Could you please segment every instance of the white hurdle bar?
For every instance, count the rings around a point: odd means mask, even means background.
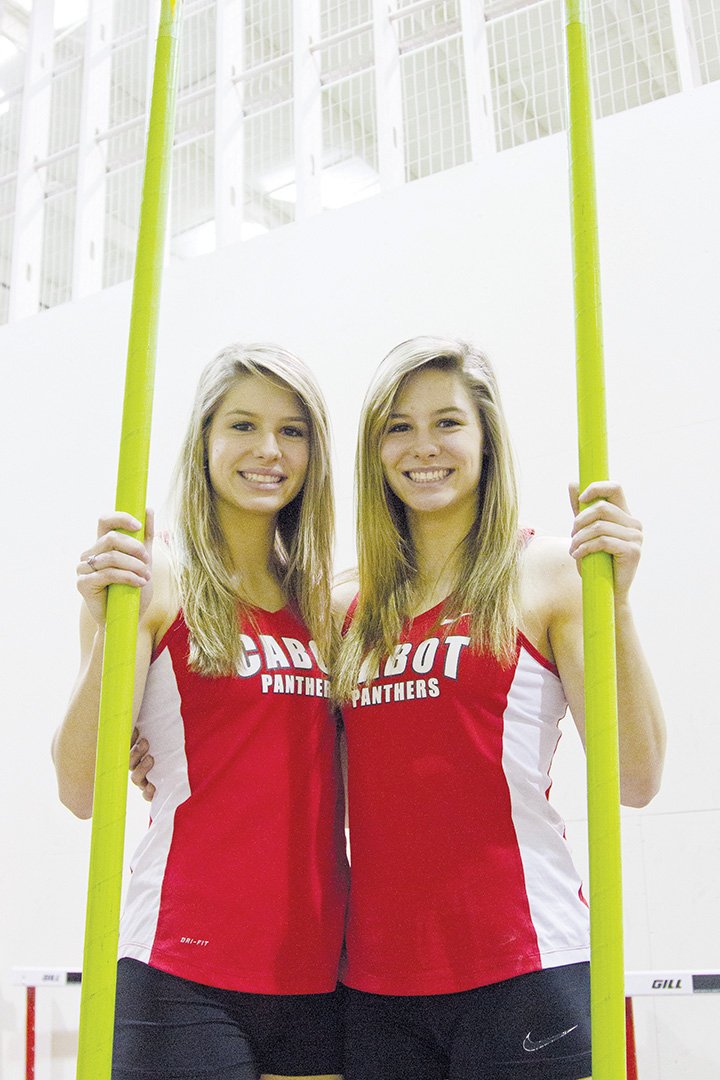
[[[627,1080],[638,1080],[632,1005],[632,999],[640,996],[673,997],[704,993],[720,993],[720,971],[658,970],[626,972],[625,981],[627,1036]],[[26,1080],[35,1080],[35,995],[37,987],[46,986],[78,985],[82,982],[81,970],[74,968],[13,967],[12,972],[14,985],[25,985],[27,992],[26,1038]]]
[[[697,993],[720,993],[720,973],[711,971],[674,971],[648,971],[626,972],[625,981],[625,993],[628,998],[640,996],[679,996]]]
[[[80,969],[56,968],[24,967],[14,967],[12,971],[13,977],[13,984],[34,988],[46,985],[56,985],[77,984],[81,983],[82,977]]]

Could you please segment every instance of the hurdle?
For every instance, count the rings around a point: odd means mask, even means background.
[[[713,971],[666,970],[664,971],[644,971],[626,972],[625,979],[626,1040],[627,1050],[627,1080],[640,1080],[638,1070],[636,1050],[633,1005],[633,998],[642,996],[661,997],[665,998],[706,993],[720,993],[720,972]]]
[[[638,1071],[634,1031],[633,998],[648,996],[659,998],[669,998],[709,993],[720,993],[720,971],[704,970],[673,970],[633,971],[625,973],[625,993],[627,1060],[627,1080],[641,1080]],[[82,979],[81,970],[50,967],[14,967],[12,971],[14,985],[26,986],[26,1065],[25,1080],[35,1080],[35,1013],[37,988],[80,984]]]
[[[34,1080],[35,1075],[36,1032],[36,989],[42,986],[60,986],[81,983],[82,975],[80,970],[60,968],[16,967],[12,969],[12,983],[26,987],[26,1030],[25,1035],[26,1059],[25,1080]]]

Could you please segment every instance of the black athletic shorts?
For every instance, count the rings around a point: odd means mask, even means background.
[[[216,989],[162,972],[138,961],[126,958],[119,960],[113,1056],[112,1080],[256,1080],[262,1072],[287,1076],[310,1076],[342,1073],[343,990],[325,994],[295,995],[265,995]]]
[[[346,988],[345,1080],[580,1080],[591,1075],[589,964],[581,963],[539,971],[469,991],[431,996],[398,996],[376,995]]]

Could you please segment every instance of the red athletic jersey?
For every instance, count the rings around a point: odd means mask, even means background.
[[[155,762],[151,777],[156,787],[150,827],[132,859],[132,874],[121,926],[120,956],[133,957],[166,972],[219,988],[258,993],[297,994],[329,992],[335,988],[342,942],[347,890],[342,783],[339,770],[337,728],[329,707],[326,670],[302,622],[287,608],[275,613],[254,610],[255,625],[244,627],[245,656],[235,677],[208,678],[188,670],[189,632],[180,613],[153,655],[138,722],[140,733],[148,739]]]
[[[589,937],[587,905],[565,841],[563,823],[548,801],[550,765],[560,736],[558,724],[567,707],[557,670],[520,634],[514,665],[505,669],[491,656],[471,651],[468,616],[439,624],[441,604],[405,625],[399,644],[370,685],[362,680],[343,713],[348,742],[350,837],[352,877],[346,944],[348,957],[341,981],[365,992],[399,995],[421,995],[463,991],[536,970],[588,959]]]

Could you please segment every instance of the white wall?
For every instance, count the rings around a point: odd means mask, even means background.
[[[635,593],[638,620],[667,710],[670,744],[664,789],[649,808],[624,815],[628,967],[720,967],[717,913],[720,896],[720,793],[717,775],[720,737],[710,685],[716,639],[718,500],[718,250],[717,142],[720,84],[604,120],[597,128],[606,347],[612,468],[646,526],[646,549]],[[421,332],[465,335],[488,347],[499,369],[523,475],[523,520],[547,532],[567,533],[570,517],[564,485],[575,473],[574,362],[565,141],[555,136],[197,260],[173,265],[167,271],[162,309],[150,502],[161,505],[198,370],[219,347],[230,340],[274,339],[306,357],[323,382],[335,420],[339,517],[338,567],[353,561],[351,468],[356,414],[370,372],[395,342]],[[48,745],[67,698],[77,661],[74,565],[93,534],[97,511],[112,506],[130,290],[122,286],[0,331],[3,388],[0,439],[3,468],[3,813],[2,936],[0,940],[0,1072],[9,1079],[22,1075],[24,996],[8,979],[11,965],[80,965],[90,823],[77,821],[57,803]],[[711,1036],[720,1020],[720,997],[636,1003],[641,1080],[712,1080],[720,1074],[720,1051]],[[39,1080],[71,1078],[78,991],[39,991]],[[557,763],[555,801],[566,814],[579,863],[585,866],[583,764],[577,737],[569,727]],[[127,829],[133,843],[145,826],[146,807],[133,791]]]

